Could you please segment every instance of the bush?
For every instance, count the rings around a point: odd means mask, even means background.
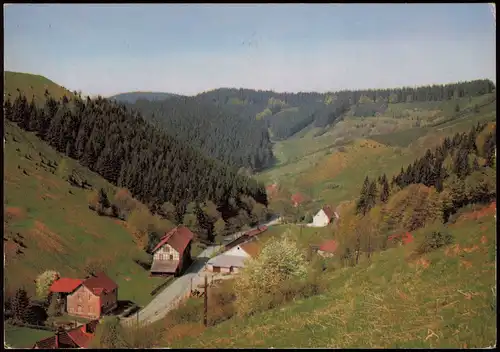
[[[304,255],[298,247],[296,243],[289,239],[289,234],[285,234],[280,240],[271,242],[265,246],[259,256],[248,261],[235,284],[235,304],[237,313],[241,316],[251,314],[257,310],[273,305],[274,295],[288,297],[286,282],[293,281],[296,285],[306,280],[309,268]],[[283,287],[284,291],[280,293],[279,290]]]
[[[435,229],[426,233],[423,240],[420,244],[417,249],[417,254],[422,254],[431,252],[437,249],[450,244],[453,243],[453,237],[450,232],[443,229]]]

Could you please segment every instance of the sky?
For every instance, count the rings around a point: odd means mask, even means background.
[[[40,74],[71,90],[80,90],[85,94],[108,96],[128,91],[156,91],[190,95],[222,87],[244,88],[292,92],[305,91],[332,91],[347,89],[384,88],[433,84],[487,78],[496,83],[496,31],[492,13],[486,3],[471,4],[203,4],[116,4],[112,5],[78,4],[13,4],[4,8],[4,70]]]

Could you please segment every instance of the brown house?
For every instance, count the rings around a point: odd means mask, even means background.
[[[61,330],[52,336],[36,342],[32,349],[48,349],[71,348],[89,348],[91,342],[94,336],[96,328],[98,324],[98,320],[95,320],[81,326],[67,331]]]
[[[173,229],[164,236],[161,239],[157,246],[153,250],[153,262],[150,270],[151,274],[169,274],[180,275],[191,263],[191,245],[194,235],[188,228],[181,226]]]
[[[117,307],[118,295],[118,285],[104,273],[100,273],[85,280],[79,280],[63,278],[55,281],[51,287],[51,292],[58,292],[65,301],[65,310],[69,315],[78,316],[94,319],[113,310]]]

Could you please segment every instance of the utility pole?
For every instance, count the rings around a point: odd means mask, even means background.
[[[204,282],[204,326],[207,327],[207,317],[208,299],[207,290],[208,284],[207,279],[207,275],[205,275]]]

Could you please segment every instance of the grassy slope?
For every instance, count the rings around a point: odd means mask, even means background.
[[[45,100],[44,96],[46,88],[53,98],[60,99],[65,95],[69,98],[73,96],[73,93],[63,87],[62,87],[43,76],[25,73],[6,71],[4,74],[4,94],[13,98],[18,95],[17,89],[24,93],[29,100],[34,96],[36,102],[42,102]]]
[[[495,277],[496,244],[494,210],[481,212],[479,220],[467,213],[449,228],[455,238],[455,244],[415,259],[410,259],[412,245],[392,249],[374,256],[371,263],[363,262],[357,267],[344,269],[326,274],[324,280],[328,282],[329,288],[326,293],[243,319],[234,318],[213,327],[174,341],[170,347],[194,348],[241,347],[309,348],[314,347],[349,348],[356,347],[375,348],[447,348],[483,347],[492,346],[496,339],[496,300]],[[422,233],[415,233],[417,239]]]
[[[11,291],[24,284],[33,295],[34,289],[33,281],[37,275],[45,270],[52,269],[71,277],[82,277],[88,260],[98,259],[109,262],[107,272],[120,285],[119,299],[130,300],[140,305],[146,304],[151,298],[150,293],[163,280],[148,278],[148,272],[132,261],[135,257],[144,259],[145,253],[134,243],[133,238],[125,223],[105,217],[100,217],[87,208],[89,191],[74,187],[63,179],[72,168],[76,169],[96,188],[104,187],[110,196],[114,195],[113,187],[98,175],[81,166],[74,161],[65,158],[64,163],[62,156],[31,133],[24,132],[16,126],[6,121],[4,125],[6,136],[6,142],[4,150],[4,161],[5,213],[13,219],[5,225],[4,246],[6,255],[5,288]],[[41,153],[45,160],[56,161],[59,165],[54,174],[41,167]],[[12,240],[20,238],[28,248],[23,249]],[[21,250],[22,254],[16,254],[16,250]],[[28,161],[27,155],[33,159]]]
[[[30,348],[38,341],[45,338],[52,336],[53,332],[49,331],[33,329],[21,327],[6,325],[4,331],[5,329],[5,343],[10,346],[14,346],[17,348]]]
[[[348,117],[321,136],[314,137],[316,129],[310,129],[304,133],[285,141],[276,143],[275,154],[280,161],[277,166],[262,173],[256,177],[268,184],[276,182],[293,192],[301,191],[316,200],[310,206],[314,209],[325,203],[336,205],[343,201],[350,200],[358,196],[359,189],[366,175],[377,176],[385,172],[389,178],[402,167],[411,162],[428,148],[435,146],[446,136],[466,131],[473,125],[481,121],[496,121],[496,101],[480,108],[478,113],[470,111],[455,119],[450,119],[453,113],[452,102],[427,105],[421,103],[407,104],[394,104],[390,106],[389,113],[401,113],[406,110],[410,116],[397,119],[387,116],[372,118],[358,118]],[[478,105],[482,106],[492,99],[493,94],[481,97],[461,100],[460,105],[462,110]],[[393,125],[394,132],[378,135],[373,135],[383,130],[385,125]],[[421,128],[412,127],[417,117],[421,119]],[[430,127],[430,123],[435,124],[443,122],[435,127]],[[339,152],[340,147],[345,152]]]

